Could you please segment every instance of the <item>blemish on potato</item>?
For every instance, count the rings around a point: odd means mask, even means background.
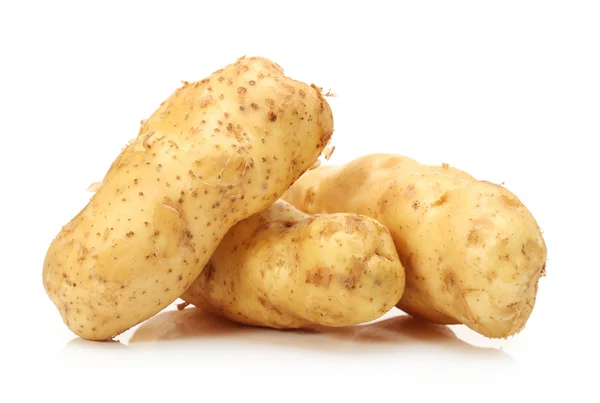
[[[320,266],[308,272],[307,273],[305,282],[308,283],[323,287],[329,287],[333,277],[332,273],[328,269]]]
[[[448,193],[446,192],[439,197],[436,201],[432,203],[432,207],[435,207],[440,206],[448,201]]]
[[[467,238],[467,242],[470,247],[481,247],[485,245],[485,237],[486,233],[487,232],[482,229],[475,228],[469,232],[469,234]]]
[[[358,258],[354,257],[351,260],[348,274],[342,281],[343,286],[348,289],[354,289],[363,274],[365,262]]]
[[[541,258],[542,254],[542,252],[541,248],[538,243],[534,240],[532,239],[528,239],[526,243],[524,243],[521,247],[521,253],[525,256],[527,260],[531,260],[533,258],[537,258],[537,259]]]

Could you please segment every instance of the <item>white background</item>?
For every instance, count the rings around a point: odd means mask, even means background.
[[[159,5],[142,2],[2,2],[0,13],[1,278],[1,402],[19,401],[29,395],[51,401],[67,401],[144,399],[153,401],[312,400],[462,401],[513,401],[566,397],[575,402],[597,399],[598,351],[597,337],[600,233],[598,181],[600,174],[597,140],[600,133],[600,14],[598,2],[568,1],[319,2],[212,1],[166,2]],[[123,145],[137,134],[138,126],[183,80],[195,81],[243,55],[267,56],[281,65],[289,76],[333,90],[338,96],[331,100],[336,123],[332,164],[342,163],[366,153],[383,151],[404,154],[425,163],[447,162],[480,178],[503,183],[529,207],[544,231],[549,252],[548,275],[541,280],[536,307],[524,331],[509,340],[487,340],[461,326],[415,329],[400,321],[377,342],[362,336],[261,331],[210,323],[198,327],[187,315],[162,314],[147,322],[137,335],[151,342],[129,344],[134,328],[113,344],[83,342],[70,333],[41,287],[42,258],[55,233],[88,201],[87,185],[100,180]]]

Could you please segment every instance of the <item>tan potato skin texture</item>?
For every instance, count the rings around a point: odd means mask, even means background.
[[[528,319],[534,306],[539,278],[545,273],[547,250],[540,230],[534,218],[516,196],[503,187],[484,181],[479,181],[464,172],[446,165],[428,166],[402,156],[386,154],[375,154],[361,157],[343,166],[323,166],[305,174],[284,194],[283,198],[309,214],[344,212],[363,214],[378,220],[390,230],[406,272],[406,288],[398,307],[410,314],[443,324],[462,323],[490,338],[505,338],[520,331]]]
[[[169,96],[142,126],[138,135],[120,154],[107,172],[102,185],[81,212],[64,227],[49,246],[43,268],[43,285],[69,328],[83,338],[95,340],[110,339],[155,314],[173,302],[196,279],[223,237],[233,225],[270,205],[317,159],[333,133],[333,120],[331,110],[318,89],[285,77],[279,65],[262,58],[242,58],[196,83],[186,83]]]
[[[370,218],[354,214],[337,214],[318,216],[307,216],[283,201],[279,201],[260,213],[239,223],[230,230],[209,261],[207,267],[182,297],[186,301],[237,322],[250,325],[283,329],[311,327],[315,324],[329,326],[346,326],[375,320],[394,307],[403,293],[405,282],[404,269],[401,264],[392,239],[387,229]]]

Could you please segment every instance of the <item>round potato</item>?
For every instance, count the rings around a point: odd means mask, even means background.
[[[182,297],[186,301],[237,322],[250,325],[284,329],[310,327],[314,325],[346,326],[375,320],[394,307],[402,295],[405,284],[404,270],[394,246],[391,235],[385,227],[370,218],[355,214],[338,214],[311,216],[302,213],[283,201],[279,201],[263,211],[239,223],[229,231],[211,258],[206,268]]]

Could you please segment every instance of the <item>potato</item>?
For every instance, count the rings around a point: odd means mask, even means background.
[[[242,58],[196,83],[186,83],[169,96],[142,126],[137,137],[126,146],[110,167],[101,185],[89,202],[58,234],[49,247],[43,266],[43,284],[67,326],[82,338],[97,340],[110,339],[155,314],[174,301],[198,276],[223,237],[233,225],[272,204],[307,169],[313,164],[328,142],[333,131],[333,120],[330,108],[318,88],[287,78],[279,66],[265,58]]]
[[[284,329],[309,327],[313,325],[342,326],[366,322],[376,319],[394,307],[401,297],[405,283],[404,271],[388,230],[374,220],[357,214],[340,214],[307,216],[281,200],[258,214],[239,223],[230,230],[213,255],[204,271],[181,298],[186,301],[237,322],[250,325]]]
[[[390,230],[400,257],[406,271],[406,288],[398,307],[410,314],[443,324],[462,323],[490,338],[504,338],[517,333],[524,327],[534,307],[539,279],[545,272],[547,249],[540,230],[533,216],[517,197],[504,187],[476,179],[464,172],[446,165],[428,166],[402,156],[386,154],[374,154],[358,158],[344,166],[323,166],[305,174],[284,194],[283,198],[302,210],[312,214],[323,213],[352,212],[369,216],[379,221]]]

